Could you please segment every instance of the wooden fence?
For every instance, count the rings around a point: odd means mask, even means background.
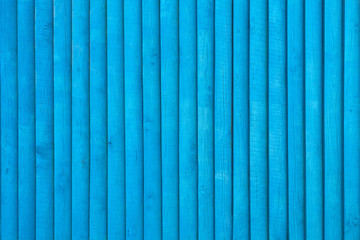
[[[360,239],[360,0],[0,0],[1,176],[0,239],[5,240],[94,239],[159,240],[322,239]]]

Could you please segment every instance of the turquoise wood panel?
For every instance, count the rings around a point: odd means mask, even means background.
[[[0,0],[0,240],[25,239],[83,239],[162,240],[323,239],[360,239],[360,1],[354,0],[75,0]]]

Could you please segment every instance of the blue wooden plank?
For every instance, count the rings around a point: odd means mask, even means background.
[[[360,120],[360,34],[359,30],[360,20],[360,2],[355,0],[349,0],[344,5],[344,62],[344,239],[360,239],[360,227],[359,223],[360,217],[360,190],[359,186],[360,180]]]
[[[250,239],[250,222],[249,167],[249,47],[249,1],[245,0],[234,0],[233,5],[233,127],[234,131],[233,136],[233,220],[233,240]]]
[[[162,160],[162,233],[163,239],[178,239],[179,235],[179,182],[178,178],[179,154],[178,144],[179,138],[179,130],[178,126],[179,114],[179,94],[178,90],[179,82],[178,76],[179,72],[179,38],[178,17],[179,15],[178,0],[160,0],[160,14],[161,70],[161,138]]]
[[[269,3],[269,61],[268,65],[269,83],[269,119],[268,123],[269,145],[269,204],[269,239],[288,239],[288,215],[287,208],[288,204],[287,181],[287,118],[286,77],[286,1],[271,0]]]
[[[196,30],[197,22],[196,7],[197,5],[196,0],[183,0],[179,2],[179,239],[197,239],[197,234],[198,230],[197,225],[197,138],[197,99],[197,76],[196,65],[197,61],[196,54]]]
[[[287,59],[288,63],[287,68],[287,75],[288,79],[287,86],[287,101],[288,121],[287,125],[288,133],[288,186],[289,190],[288,203],[289,227],[289,237],[292,239],[305,239],[305,233],[305,168],[305,111],[304,57],[304,0],[289,0],[287,4]]]
[[[160,78],[160,0],[142,0],[142,33],[143,39],[142,43],[143,55],[143,99],[143,126],[144,130],[143,134],[144,148],[144,239],[148,239],[161,240],[161,186],[161,126]]]
[[[305,1],[305,87],[306,127],[305,131],[306,141],[306,202],[306,235],[307,239],[323,239],[323,34],[322,36],[323,28],[323,15],[322,0]]]
[[[222,1],[215,1],[215,92],[215,98],[214,107],[215,117],[214,121],[215,153],[215,239],[228,240],[232,238],[232,0]]]
[[[125,229],[125,153],[124,98],[124,38],[124,24],[123,19],[124,15],[124,0],[108,0],[107,4],[107,90],[108,130],[107,128],[108,140],[108,190],[107,201],[108,207],[107,211],[108,239],[118,239],[125,240],[126,236]]]
[[[124,49],[125,71],[125,145],[126,167],[126,238],[129,240],[143,239],[144,235],[143,227],[144,225],[143,211],[144,207],[143,194],[144,194],[143,183],[143,130],[142,126],[143,122],[142,109],[142,55],[141,39],[142,35],[141,28],[142,21],[141,16],[142,9],[141,0],[124,0]]]
[[[72,239],[89,239],[89,187],[90,189],[89,180],[90,136],[89,80],[89,30],[89,0],[80,0],[76,1],[72,1]]]
[[[35,0],[35,73],[36,117],[36,239],[52,239],[54,236],[54,159],[54,92],[53,69],[53,2],[46,0]]]
[[[1,95],[1,152],[0,156],[1,158],[1,216],[0,238],[9,240],[18,238],[18,152],[18,108],[18,99],[17,90],[18,86],[17,71],[17,8],[17,1],[14,0],[0,1],[0,33],[0,45],[1,57],[0,61]]]
[[[24,239],[35,240],[35,181],[35,105],[35,41],[34,21],[35,1],[19,0],[17,5],[18,25],[18,102],[18,202],[18,235],[19,239]]]
[[[107,239],[107,93],[106,44],[106,0],[90,0],[90,210],[89,231],[90,239]]]
[[[198,0],[197,7],[197,96],[197,114],[198,132],[197,136],[198,140],[198,240],[214,240],[215,236],[214,225],[214,140],[214,53],[214,11],[215,1],[202,0]]]
[[[72,54],[71,49],[71,0],[55,0],[54,3],[54,239],[71,239],[71,58]]]
[[[325,239],[341,239],[343,236],[343,207],[342,203],[343,183],[343,90],[343,70],[342,25],[342,0],[329,0],[324,3],[324,172],[325,176],[324,185],[324,196],[325,200],[324,207],[324,235]]]
[[[268,5],[266,0],[254,0],[250,2],[250,30],[249,34],[250,39],[249,48],[249,111],[250,117],[249,121],[250,127],[250,202],[251,225],[250,227],[251,233],[251,239],[266,239],[268,236],[268,134],[267,130],[268,126],[268,106],[267,102],[268,98],[268,73],[267,69],[268,63],[267,61],[268,57]]]

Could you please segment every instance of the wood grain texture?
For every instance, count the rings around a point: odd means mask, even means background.
[[[35,102],[36,116],[35,114],[36,124],[35,128],[36,130],[36,239],[44,240],[53,238],[54,234],[54,83],[53,79],[54,73],[53,62],[54,64],[53,51],[53,2],[42,0],[35,0],[35,79]]]
[[[143,121],[144,169],[144,239],[155,240],[162,240],[161,231],[161,166],[161,123],[160,72],[160,0],[142,0],[142,33],[143,37],[142,46],[142,66],[143,100]]]
[[[163,240],[315,239],[358,239],[360,235],[360,101],[360,2],[355,0],[67,0],[0,0],[0,239],[82,239]]]
[[[360,219],[360,189],[359,187],[360,177],[360,103],[360,33],[358,27],[360,23],[360,1],[348,1],[344,6],[344,23],[343,27],[344,35],[344,84],[344,143],[344,197],[343,201],[344,207],[344,239],[356,239],[360,238],[360,225],[358,224]]]
[[[71,94],[71,58],[72,54],[71,47],[71,1],[56,0],[54,3],[54,239],[70,239],[71,237],[71,173]]]
[[[249,40],[249,131],[250,141],[249,145],[250,167],[250,234],[251,239],[267,239],[269,233],[268,228],[269,224],[268,195],[268,120],[268,21],[268,2],[263,0],[257,1],[250,1]]]
[[[324,227],[324,239],[343,239],[343,79],[343,28],[342,24],[343,20],[343,5],[342,1],[336,0],[333,0],[324,2]]]
[[[214,122],[214,138],[215,150],[214,154],[215,168],[214,170],[215,180],[215,239],[220,240],[228,240],[232,239],[232,130],[232,65],[232,1],[228,0],[220,2],[215,1],[215,71],[214,75],[215,79]]]
[[[305,117],[305,136],[306,140],[305,144],[306,154],[305,166],[306,166],[306,236],[309,239],[323,239],[324,222],[323,213],[324,209],[323,204],[324,199],[323,194],[323,168],[324,164],[323,145],[323,110],[323,85],[324,87],[323,71],[323,1],[306,1],[305,2]]]
[[[245,0],[235,0],[233,3],[233,151],[233,236],[233,240],[250,239],[250,206],[249,175],[249,87],[249,13],[249,1]]]
[[[1,203],[0,214],[1,218],[0,235],[1,239],[18,239],[18,199],[17,195],[18,191],[18,96],[17,91],[18,87],[17,40],[17,6],[16,1],[0,1],[0,27],[1,34],[0,47],[1,54],[0,61],[1,66],[0,73],[0,90],[1,100],[0,111],[1,109],[0,132],[1,152],[0,156],[1,160],[1,176],[0,180],[1,186]]]
[[[288,154],[288,186],[289,192],[288,196],[289,226],[289,237],[292,239],[305,239],[305,98],[304,55],[304,1],[291,0],[287,2],[287,92],[287,104]]]
[[[287,152],[287,119],[286,112],[287,112],[286,75],[286,1],[269,1],[269,46],[268,79],[269,77],[268,102],[268,133],[269,175],[269,239],[287,239],[288,235],[288,208],[287,167],[288,163]]]
[[[178,146],[179,140],[179,26],[179,4],[178,0],[160,0],[160,24],[161,68],[161,138],[162,160],[162,238],[175,240],[179,239],[179,150]]]
[[[17,2],[18,30],[18,36],[17,40],[18,48],[18,100],[18,222],[18,238],[22,239],[26,238],[30,240],[35,240],[36,205],[35,201],[36,197],[35,158],[35,68],[35,32],[34,25],[35,1],[29,1],[25,0]]]
[[[90,74],[90,29],[89,20],[90,6],[88,0],[72,1],[72,88],[72,147],[72,239],[89,239],[89,235],[90,183],[90,103]]]
[[[106,216],[107,210],[107,203],[106,199],[107,195],[107,117],[106,113],[107,105],[107,94],[106,43],[106,0],[90,0],[90,91],[90,167],[90,196],[89,239],[107,239],[107,220]]]
[[[198,166],[198,218],[198,236],[199,240],[214,240],[214,223],[214,137],[214,51],[215,41],[214,37],[215,1],[199,0],[197,3],[197,122]]]
[[[108,186],[107,191],[107,231],[108,239],[119,239],[126,240],[125,197],[125,127],[124,123],[125,119],[124,76],[124,0],[108,0],[107,3],[107,125],[107,152],[108,150],[107,182]]]

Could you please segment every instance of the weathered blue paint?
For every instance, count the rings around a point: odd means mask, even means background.
[[[269,211],[268,198],[268,143],[268,20],[268,4],[266,0],[260,0],[256,1],[250,1],[249,26],[249,144],[250,198],[250,238],[254,240],[268,238],[269,233],[268,229],[269,225],[268,216]]]
[[[268,159],[269,177],[269,239],[287,239],[288,234],[287,209],[288,205],[287,192],[287,137],[286,133],[287,128],[286,105],[287,101],[286,96],[286,16],[286,1],[270,1],[269,2],[269,39],[268,74],[269,81],[268,94],[268,133],[269,155]]]
[[[17,6],[18,24],[17,28],[18,32],[18,96],[18,111],[18,222],[18,239],[24,239],[35,240],[35,223],[36,219],[35,200],[35,170],[36,166],[35,159],[35,50],[34,46],[35,36],[34,22],[35,6],[35,1],[31,1],[24,0],[18,2]]]
[[[343,235],[343,125],[343,79],[343,29],[342,25],[343,17],[343,4],[341,0],[324,1],[324,126],[324,218],[324,238],[329,240],[336,239],[342,239]]]
[[[305,179],[306,185],[306,235],[307,239],[323,239],[324,222],[323,215],[323,165],[324,161],[323,154],[323,67],[323,7],[322,0],[311,1],[305,0],[305,97],[305,149],[306,153],[305,168],[306,175]]]
[[[214,240],[267,239],[360,239],[360,2],[356,0],[218,0],[0,0],[0,239],[121,239],[125,240],[174,239]]]
[[[289,0],[287,3],[287,102],[287,129],[288,173],[288,201],[289,235],[290,239],[305,239],[305,98],[304,55],[304,0]]]
[[[125,229],[126,225],[125,218],[125,160],[125,128],[124,123],[125,119],[124,104],[124,18],[124,0],[108,0],[107,3],[107,117],[108,121],[107,134],[107,149],[108,153],[107,180],[108,185],[107,194],[107,234],[109,240],[116,239],[125,240]]]
[[[35,106],[36,112],[35,116],[36,142],[36,239],[42,240],[54,238],[54,79],[54,69],[53,64],[54,60],[53,55],[54,51],[53,46],[53,2],[45,0],[35,0],[35,91]]]
[[[142,33],[141,29],[142,21],[142,0],[124,0],[124,7],[124,72],[125,108],[125,151],[126,173],[126,239],[131,240],[140,240],[144,238],[144,199],[144,191],[143,187],[144,181],[143,176],[144,172],[143,165],[143,102],[142,95],[143,91],[142,80]]]
[[[143,121],[144,169],[144,240],[161,240],[161,159],[161,109],[160,86],[160,0],[142,0],[142,7],[142,58],[143,70],[142,68],[143,96]]]
[[[359,27],[360,23],[360,1],[347,1],[344,5],[344,30],[344,46],[343,50],[344,58],[344,117],[344,140],[343,144],[344,148],[344,194],[343,203],[344,207],[343,224],[344,239],[351,240],[360,238],[360,190],[359,186],[360,178],[360,94],[360,35]]]
[[[198,240],[214,240],[214,189],[214,59],[215,61],[214,52],[214,13],[215,1],[197,0],[197,122],[198,166],[198,220]]]
[[[71,18],[66,16],[71,16],[71,0],[56,0],[54,3],[54,239],[71,239],[71,58],[72,54],[71,49]]]
[[[197,93],[196,85],[197,83],[196,68],[197,68],[196,61],[196,8],[197,7],[196,0],[181,0],[179,3],[179,235],[180,240],[197,240],[197,225],[198,221],[197,216],[197,184],[198,172],[197,168],[198,164],[197,153]]]
[[[90,11],[89,6],[89,0],[80,0],[78,1],[72,1],[72,80],[71,78],[72,87],[72,160],[72,239],[89,239],[89,211],[90,177],[89,173],[90,161],[90,97],[89,86],[90,48],[89,15]]]
[[[1,162],[0,180],[1,186],[1,203],[0,214],[1,218],[0,239],[18,239],[18,200],[17,196],[18,188],[18,103],[18,97],[17,90],[18,86],[17,69],[17,25],[17,7],[16,1],[0,1],[1,6],[0,29],[1,33],[0,48],[1,53],[0,60],[0,84],[1,106],[0,104],[1,116],[0,125],[1,129],[0,134],[1,152],[0,156]]]
[[[107,239],[107,220],[106,216],[107,212],[107,126],[107,93],[106,44],[106,0],[90,0],[90,91],[90,167],[90,202],[89,239]]]

